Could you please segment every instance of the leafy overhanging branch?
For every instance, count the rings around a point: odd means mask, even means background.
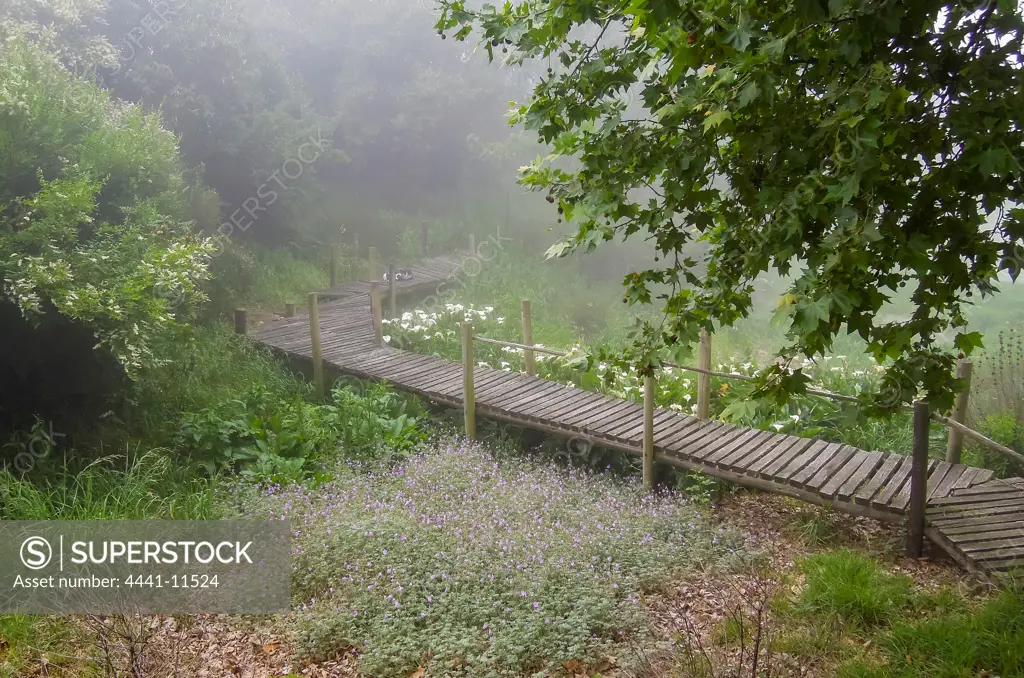
[[[701,329],[731,323],[751,313],[754,279],[770,269],[791,278],[778,312],[788,323],[788,342],[777,363],[761,371],[761,391],[783,399],[806,383],[791,359],[824,354],[841,331],[859,334],[879,361],[889,361],[882,391],[871,400],[877,411],[922,395],[939,407],[947,407],[958,384],[951,376],[956,356],[940,340],[953,332],[955,352],[969,355],[981,338],[967,329],[964,311],[975,294],[993,294],[1001,271],[1015,279],[1024,260],[1021,190],[1024,96],[1021,64],[1022,16],[1017,3],[862,0],[768,2],[709,0],[681,3],[664,0],[523,2],[469,9],[463,0],[447,0],[436,28],[464,41],[477,28],[490,54],[498,43],[511,48],[510,62],[542,58],[558,61],[511,120],[537,132],[553,151],[521,172],[523,185],[547,192],[576,231],[550,250],[555,257],[593,249],[602,242],[642,234],[656,245],[658,265],[624,279],[626,301],[647,304],[663,285],[664,324],[639,328],[634,347],[622,358],[650,367],[664,351],[688,351]],[[879,314],[894,294],[908,289],[915,309],[906,321],[885,321]],[[636,91],[636,106],[625,100]]]

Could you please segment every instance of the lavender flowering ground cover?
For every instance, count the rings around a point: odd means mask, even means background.
[[[317,659],[341,651],[356,651],[361,671],[373,676],[407,675],[423,665],[428,675],[504,676],[547,675],[569,661],[599,661],[625,642],[644,642],[645,620],[641,598],[644,591],[694,567],[735,567],[750,558],[738,536],[711,525],[699,506],[678,495],[644,493],[638,483],[490,453],[481,445],[450,438],[398,466],[369,469],[340,463],[334,480],[316,487],[249,486],[233,489],[233,500],[244,515],[292,519],[294,527],[297,643],[301,651]]]

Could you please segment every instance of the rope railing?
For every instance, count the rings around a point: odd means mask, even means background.
[[[1024,464],[1024,456],[1008,447],[993,440],[953,418],[943,416],[936,413],[930,413],[931,420],[938,422],[1005,456],[1018,463]],[[536,344],[529,344],[474,335],[470,335],[471,339],[483,343],[514,348],[525,352],[530,351],[561,357],[568,356],[569,352],[553,349]],[[718,378],[749,382],[757,379],[750,376],[676,364],[671,362],[662,362],[663,366]],[[817,389],[807,389],[804,393],[843,402],[860,403],[858,397]],[[958,464],[960,460],[960,450],[958,446],[952,453],[947,452],[947,460]],[[914,408],[909,405],[899,405],[898,410],[912,413]],[[703,393],[704,389],[698,389],[698,404],[702,397],[709,398],[710,393]],[[958,413],[962,413],[965,408],[957,406]]]

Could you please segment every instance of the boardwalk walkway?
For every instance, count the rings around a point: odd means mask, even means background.
[[[910,457],[892,453],[860,450],[849,446],[709,421],[659,408],[654,415],[656,460],[687,469],[695,469],[741,485],[797,498],[848,513],[894,522],[904,521],[910,497]],[[1024,565],[1024,479],[999,480],[989,470],[932,460],[928,472],[927,536],[966,568],[987,577]],[[538,378],[480,366],[474,369],[477,414],[561,436],[574,437],[631,454],[642,455],[643,406]],[[438,403],[462,407],[462,364],[375,344],[366,281],[344,285],[321,293],[320,313],[323,360],[338,372],[390,384]],[[274,320],[253,331],[252,338],[295,359],[312,359],[307,317]],[[397,285],[399,293],[430,293],[459,267],[459,261],[451,256],[425,261],[413,269],[414,279]]]

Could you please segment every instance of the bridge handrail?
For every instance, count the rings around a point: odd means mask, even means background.
[[[1024,464],[1024,456],[1008,447],[993,440],[981,433],[955,420],[936,413],[931,413],[931,419],[957,431],[1019,463]],[[561,357],[569,355],[569,353],[535,344],[527,344],[504,340],[499,340],[473,334],[473,340],[495,345],[506,346],[526,351],[533,351]],[[746,375],[734,374],[681,365],[666,361],[661,364],[673,368],[721,378],[742,381],[753,381],[756,379]],[[861,401],[856,397],[817,389],[807,389],[805,393],[839,401],[856,403]],[[898,408],[902,411],[913,411],[912,406],[902,405]]]

